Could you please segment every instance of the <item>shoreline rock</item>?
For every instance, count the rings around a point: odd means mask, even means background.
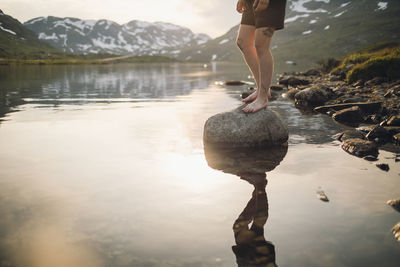
[[[259,111],[255,113],[246,114],[242,110],[246,103],[231,111],[217,114],[209,118],[205,123],[203,136],[204,142],[217,147],[225,147],[238,148],[255,147],[272,146],[281,145],[287,142],[288,138],[288,129],[286,125],[277,113],[268,108]]]
[[[387,147],[391,146],[391,150],[396,151],[400,149],[400,79],[392,80],[382,77],[374,77],[369,80],[358,80],[352,83],[345,82],[346,76],[343,72],[346,68],[342,68],[341,72],[333,73],[325,73],[321,70],[311,69],[304,72],[286,72],[278,75],[278,83],[286,87],[286,91],[282,94],[286,98],[295,100],[294,105],[303,113],[312,114],[309,107],[312,107],[314,112],[322,113],[332,117],[333,120],[347,126],[356,127],[362,124],[364,129],[356,128],[353,132],[347,131],[335,135],[334,138],[342,142],[342,148],[350,154],[372,160],[376,159],[379,147]],[[364,127],[366,124],[371,126]],[[352,141],[349,139],[356,139]]]
[[[369,156],[377,157],[379,153],[377,145],[374,142],[357,138],[351,138],[353,139],[348,139],[343,142],[341,147],[347,152],[358,157],[362,157]]]

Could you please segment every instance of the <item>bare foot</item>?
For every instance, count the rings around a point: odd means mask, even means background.
[[[253,102],[255,99],[256,101],[256,99],[258,95],[258,88],[257,90],[241,101],[244,103]],[[271,96],[270,91],[268,91],[268,96],[267,94],[268,100]]]
[[[254,92],[244,99],[242,99],[242,102],[246,103],[248,102],[252,102],[257,98],[258,92],[257,90],[255,91]]]
[[[269,103],[269,98],[271,94],[270,95],[270,90],[261,90],[257,96],[256,100],[248,105],[241,110],[246,113],[254,113],[258,111],[267,107]]]
[[[246,113],[254,113],[258,111],[267,107],[269,103],[268,98],[264,98],[258,97],[255,101],[249,104],[245,107],[242,110]]]

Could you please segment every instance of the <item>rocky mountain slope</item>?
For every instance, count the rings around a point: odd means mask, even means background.
[[[400,41],[400,35],[400,1],[396,0],[379,1],[375,0],[288,0],[285,21],[285,29],[275,32],[271,47],[277,64],[290,64],[295,69],[303,69],[310,66],[320,59],[331,57],[341,57],[354,50],[369,44],[381,41]],[[235,44],[235,40],[239,25],[237,25],[221,36],[206,43],[185,49],[175,55],[180,60],[208,61],[213,60],[221,61],[230,60],[238,61],[243,60]]]
[[[40,39],[65,52],[76,53],[101,53],[146,55],[163,54],[174,54],[177,49],[182,47],[203,44],[212,38],[204,34],[195,34],[187,28],[168,23],[158,22],[152,23],[141,21],[133,20],[128,23],[121,25],[109,20],[84,20],[76,18],[61,18],[51,16],[47,17],[41,17],[32,19],[24,23],[25,26],[36,33]]]
[[[0,11],[0,57],[13,57],[18,56],[22,54],[27,54],[39,56],[40,54],[44,54],[55,51],[51,46],[47,44],[40,41],[37,37],[35,33],[25,27],[17,20],[7,15]]]

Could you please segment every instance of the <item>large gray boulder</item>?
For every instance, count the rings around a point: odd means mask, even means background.
[[[243,105],[231,111],[217,114],[209,118],[205,124],[203,138],[205,143],[215,146],[220,147],[240,148],[253,147],[280,145],[288,141],[288,128],[277,113],[267,108],[254,113],[243,113],[242,108],[246,105]]]

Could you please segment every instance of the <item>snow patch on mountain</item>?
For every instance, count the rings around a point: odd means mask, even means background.
[[[377,5],[377,9],[376,7],[375,11],[383,10],[387,9],[388,3],[389,2],[378,2]]]
[[[41,32],[43,33],[39,33],[38,38],[44,40],[50,40],[55,39],[57,40],[58,38],[54,32],[51,36],[44,34],[46,33]]]
[[[11,34],[15,35],[17,34],[13,31],[5,28],[0,25],[0,30],[2,30]]]
[[[307,14],[301,14],[303,15],[298,15],[285,19],[284,23],[285,22],[286,23],[293,22],[297,20],[299,18],[309,17],[311,15]]]
[[[220,41],[219,44],[223,44],[229,42],[229,39],[224,39]]]
[[[335,17],[335,18],[340,16],[346,12],[348,11],[346,10],[343,11],[333,16]]]
[[[290,9],[293,11],[301,13],[327,13],[328,11],[324,9],[318,8],[320,9],[312,10],[305,7],[304,6],[305,4],[314,1],[312,0],[293,0],[290,4]],[[323,2],[327,4],[331,1],[329,0],[313,0],[316,2]]]
[[[33,24],[39,21],[41,21],[45,19],[45,17],[39,17],[28,21],[28,22],[25,23],[27,24]]]
[[[342,4],[341,4],[339,8],[341,8],[345,7],[351,3],[352,2],[347,2]]]
[[[308,30],[301,33],[304,35],[313,33],[312,32],[312,30]]]

